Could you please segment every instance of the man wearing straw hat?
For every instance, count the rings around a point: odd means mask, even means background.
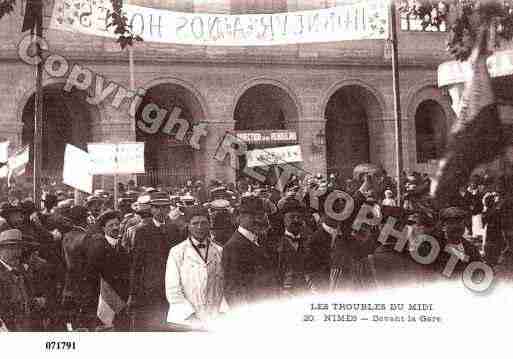
[[[166,317],[168,306],[165,290],[165,281],[166,263],[170,248],[179,243],[181,239],[178,229],[174,224],[170,222],[169,213],[171,209],[171,203],[170,196],[165,192],[156,192],[149,193],[149,201],[152,218],[145,221],[136,226],[133,238],[133,246],[131,250],[131,261],[129,295],[128,305],[132,320],[131,324],[132,330],[166,330]]]
[[[3,323],[4,329],[11,331],[26,331],[35,329],[32,320],[32,312],[35,307],[43,305],[42,298],[32,299],[30,293],[30,287],[27,280],[26,272],[22,264],[22,258],[26,250],[35,250],[39,245],[35,242],[23,239],[21,231],[17,229],[11,229],[0,232],[0,319]]]

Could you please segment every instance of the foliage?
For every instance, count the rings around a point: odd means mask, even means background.
[[[447,21],[449,5],[446,1],[430,2],[432,1],[420,1],[402,0],[397,10],[403,15],[406,15],[407,18],[415,18],[421,20],[422,31],[427,31],[428,28],[436,28],[439,32],[441,29],[441,25]]]
[[[11,13],[14,9],[14,5],[16,1],[17,0],[0,0],[0,19],[5,15]]]
[[[140,41],[144,40],[138,35],[134,35],[128,23],[127,17],[123,15],[122,0],[110,0],[112,4],[113,10],[108,17],[110,21],[108,27],[114,26],[114,33],[118,35],[117,41],[123,50],[127,46],[132,46],[135,41]],[[16,4],[16,0],[0,0],[0,20],[6,15],[11,14],[14,10],[14,5]]]
[[[490,44],[490,47],[499,47],[502,41],[510,41],[513,37],[513,1],[484,0],[402,0],[398,8],[401,14],[417,18],[422,20],[422,30],[425,31],[430,28],[435,28],[439,30],[442,23],[450,22],[450,26],[448,30],[449,34],[447,45],[448,52],[455,58],[462,61],[468,58],[475,40],[476,35],[480,26],[489,26],[492,21],[496,24],[495,44]]]
[[[471,1],[467,0],[462,2],[457,9],[457,16],[452,26],[448,42],[448,51],[458,60],[466,60],[469,56],[473,45],[475,41],[476,35],[480,26],[489,26],[494,21],[496,28],[495,44],[489,44],[489,47],[499,47],[502,41],[510,41],[513,37],[513,11],[511,2],[485,1],[480,2],[477,0]]]
[[[126,16],[122,13],[122,0],[111,0],[113,8],[113,12],[109,16],[111,20],[108,27],[114,26],[114,33],[119,35],[117,42],[119,43],[123,50],[126,46],[132,46],[135,41],[142,41],[141,37],[132,33],[131,28],[128,24],[128,20]]]

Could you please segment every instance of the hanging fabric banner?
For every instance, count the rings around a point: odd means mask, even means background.
[[[209,46],[258,46],[343,41],[347,40],[384,39],[388,38],[388,18],[387,13],[388,1],[378,0],[365,0],[330,8],[315,10],[266,14],[248,14],[238,15],[176,12],[133,5],[124,5],[124,11],[133,32],[142,37],[144,41]],[[112,11],[110,0],[55,0],[50,29],[117,38],[113,27],[108,27],[109,15]]]

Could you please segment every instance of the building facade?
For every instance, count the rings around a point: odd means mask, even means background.
[[[237,171],[224,161],[214,159],[218,146],[227,132],[269,130],[288,130],[296,133],[303,161],[297,165],[310,174],[335,172],[343,176],[350,176],[354,165],[368,162],[381,165],[392,175],[395,169],[394,103],[390,43],[385,40],[370,40],[258,47],[223,47],[176,45],[142,42],[133,47],[134,73],[130,76],[128,51],[123,49],[112,39],[45,29],[50,53],[60,55],[70,63],[90,70],[94,75],[93,85],[86,89],[74,88],[69,92],[63,91],[69,72],[60,78],[44,72],[44,169],[49,175],[61,172],[65,143],[71,143],[83,148],[89,142],[145,141],[147,176],[138,177],[141,182],[181,183],[187,178],[233,181]],[[444,147],[446,135],[454,118],[449,96],[437,86],[437,66],[448,59],[445,49],[446,33],[442,31],[401,31],[399,37],[403,159],[405,170],[433,174]],[[24,35],[20,33],[24,3],[16,12],[0,21],[0,119],[1,137],[10,140],[13,146],[31,143],[33,134],[33,105],[35,86],[35,68],[20,59],[19,48]],[[210,13],[240,13],[307,10],[336,6],[337,0],[174,1],[146,0],[138,1],[139,5],[180,11]],[[143,105],[152,102],[166,109],[170,115],[178,107],[180,117],[192,126],[204,123],[207,134],[201,137],[199,150],[162,132],[150,135],[137,130],[136,122],[141,120]],[[143,96],[138,108],[133,108],[131,101],[122,100],[122,94],[107,91],[109,82],[127,89],[138,89]],[[87,99],[95,90],[98,95],[102,89],[108,94],[104,102]],[[45,25],[51,12],[51,7],[46,9]],[[405,21],[397,14],[398,22]]]

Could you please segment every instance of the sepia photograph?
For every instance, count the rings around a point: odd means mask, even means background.
[[[193,341],[224,332],[232,342],[239,336],[264,341],[265,334],[277,340],[284,333],[300,332],[295,340],[314,339],[316,330],[325,330],[337,340],[352,331],[360,348],[370,344],[359,333],[386,333],[402,327],[411,337],[429,328],[435,333],[470,331],[474,335],[486,335],[486,328],[506,326],[513,317],[513,66],[513,0],[0,0],[0,311],[0,346],[20,345],[39,353],[71,353],[102,348],[102,343],[123,343],[124,356],[141,356],[151,339],[166,348],[182,338]],[[215,340],[216,347],[224,348],[223,340]]]

